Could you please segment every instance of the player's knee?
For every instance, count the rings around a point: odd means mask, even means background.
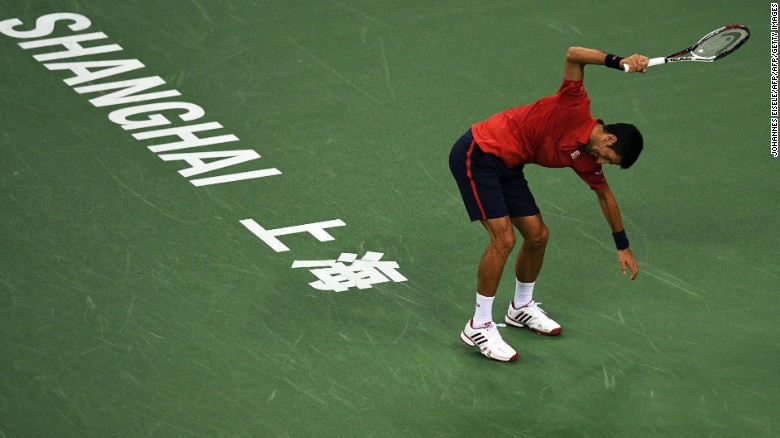
[[[516,237],[512,231],[496,236],[491,242],[491,244],[498,253],[506,259],[512,251],[516,243]]]
[[[524,239],[526,243],[536,248],[542,249],[546,247],[549,237],[549,230],[546,226],[542,225],[539,229],[532,233],[527,235]]]

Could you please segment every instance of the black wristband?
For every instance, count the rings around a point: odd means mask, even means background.
[[[616,248],[619,250],[623,250],[629,248],[629,242],[624,229],[620,231],[612,233],[613,238],[615,242]]]
[[[623,58],[616,55],[608,54],[607,54],[604,61],[605,66],[608,67],[620,70],[624,70],[623,69],[620,65],[620,61],[624,59]]]

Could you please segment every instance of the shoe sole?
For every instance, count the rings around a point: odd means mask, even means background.
[[[489,355],[483,353],[480,349],[480,353],[489,358],[497,361],[506,362],[512,362],[518,360],[518,355],[517,353],[508,359],[506,360],[499,359]],[[461,340],[465,343],[470,346],[479,348],[465,333],[466,332],[461,332]]]
[[[474,347],[477,345],[464,333],[466,332],[461,332],[461,340],[465,343],[470,346]]]
[[[559,335],[562,331],[562,327],[559,327],[549,332],[544,332],[534,328],[527,326],[512,319],[507,315],[505,315],[505,322],[510,325],[515,327],[522,328],[526,327],[532,331],[538,334],[546,336],[554,336]]]

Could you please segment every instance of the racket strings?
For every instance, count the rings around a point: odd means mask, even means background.
[[[749,33],[741,29],[733,29],[731,30],[714,35],[698,44],[693,52],[696,56],[706,58],[713,58],[731,50],[737,46],[743,41],[748,38]]]

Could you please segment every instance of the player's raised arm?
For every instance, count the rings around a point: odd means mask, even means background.
[[[624,65],[629,65],[629,72],[638,72],[645,73],[649,59],[643,55],[635,54],[625,58],[614,55],[595,49],[574,46],[569,48],[567,52],[564,75],[564,79],[568,80],[579,81],[584,79],[584,67],[589,64],[598,65],[605,65],[616,69],[623,70]]]

